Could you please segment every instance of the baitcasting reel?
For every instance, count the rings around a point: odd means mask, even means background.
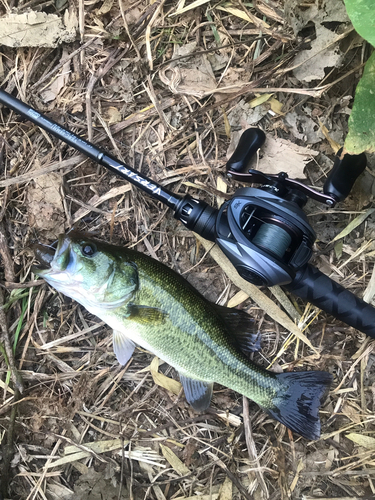
[[[113,172],[119,175],[172,209],[175,217],[187,227],[207,239],[216,242],[231,261],[244,279],[256,285],[282,285],[296,295],[308,301],[342,321],[375,338],[375,308],[363,301],[308,263],[316,236],[302,208],[309,197],[332,207],[348,195],[355,181],[366,167],[366,158],[364,154],[354,156],[337,154],[334,165],[325,183],[322,194],[295,180],[288,178],[287,174],[267,175],[255,170],[244,171],[250,159],[264,143],[265,135],[260,129],[249,129],[244,132],[233,155],[227,164],[227,174],[233,178],[245,182],[259,184],[257,188],[247,187],[237,190],[233,197],[218,210],[201,200],[195,199],[188,195],[182,197],[171,192],[99,148],[79,137],[4,91],[0,89],[0,102]]]
[[[212,212],[212,207],[205,207],[201,201],[194,200],[195,206],[191,200],[183,199],[175,214],[184,224],[205,237],[216,242],[231,261],[243,278],[257,286],[265,285],[269,286],[290,284],[295,278],[297,271],[304,267],[311,258],[313,246],[316,236],[308,221],[303,209],[309,197],[332,207],[339,201],[345,199],[357,178],[366,168],[366,154],[356,156],[346,155],[340,160],[342,149],[338,152],[334,165],[321,193],[295,180],[288,178],[287,174],[282,172],[277,175],[267,175],[259,171],[251,169],[244,173],[250,159],[263,144],[265,140],[265,133],[257,127],[245,130],[234,153],[227,164],[227,172],[230,177],[243,182],[261,184],[259,188],[247,187],[237,190],[232,199],[226,202],[219,211]],[[198,206],[203,208],[203,212],[198,212]]]

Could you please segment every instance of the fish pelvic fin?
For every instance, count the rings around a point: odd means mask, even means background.
[[[284,389],[273,398],[271,408],[264,408],[271,416],[293,431],[310,440],[314,440],[319,439],[321,430],[319,414],[319,408],[327,395],[333,379],[331,373],[320,371],[303,372],[281,373],[276,376],[279,383],[281,383]]]

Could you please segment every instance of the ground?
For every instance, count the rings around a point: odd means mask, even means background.
[[[1,497],[16,499],[225,499],[234,498],[259,499],[374,498],[374,359],[372,339],[291,295],[276,296],[265,287],[257,297],[242,293],[224,271],[222,259],[173,218],[172,211],[3,106],[0,110],[0,234],[2,315],[0,433]],[[243,130],[256,125],[266,131],[267,142],[252,166],[270,174],[282,171],[320,190],[339,147],[343,145],[355,88],[371,49],[352,29],[342,1],[257,0],[246,2],[140,0],[136,1],[47,2],[10,0],[0,5],[0,87],[178,194],[189,193],[217,207],[241,185],[226,177],[225,165]],[[321,410],[322,438],[311,443],[272,420],[253,403],[226,388],[215,386],[211,408],[201,416],[193,411],[172,379],[179,380],[174,370],[139,348],[127,366],[119,366],[113,354],[110,329],[72,300],[57,293],[31,272],[33,242],[50,243],[73,226],[103,239],[147,253],[182,274],[209,300],[243,309],[250,314],[261,334],[261,351],[253,355],[254,361],[277,371],[321,369],[332,373],[335,381]],[[373,276],[375,222],[372,215],[374,160],[368,157],[368,166],[345,201],[330,209],[312,200],[304,207],[317,236],[312,262],[324,273],[370,303],[375,293]],[[309,346],[289,331],[297,317]],[[274,311],[264,310],[258,303],[266,297],[273,299]],[[347,234],[333,240],[345,227]]]

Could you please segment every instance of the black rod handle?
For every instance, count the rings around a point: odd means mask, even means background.
[[[293,281],[285,287],[294,294],[303,299],[313,304],[329,314],[373,338],[375,338],[375,308],[353,294],[342,286],[331,279],[313,266],[308,263],[305,267],[298,271]]]
[[[90,158],[128,181],[137,187],[174,210],[176,208],[181,198],[163,187],[147,177],[139,173],[131,167],[125,164],[103,150],[73,133],[8,93],[0,89],[0,102],[22,116],[82,153]]]

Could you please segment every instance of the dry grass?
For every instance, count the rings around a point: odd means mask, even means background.
[[[2,107],[0,111],[1,227],[2,296],[6,305],[2,339],[15,339],[15,366],[23,381],[9,380],[5,358],[1,355],[0,439],[2,446],[3,485],[7,480],[5,463],[9,460],[9,497],[13,499],[201,499],[374,498],[375,490],[374,343],[364,335],[303,304],[292,304],[310,327],[305,332],[314,349],[292,336],[251,300],[242,298],[239,305],[253,316],[262,333],[262,351],[253,358],[264,366],[328,370],[335,375],[335,384],[322,411],[323,433],[321,440],[310,444],[269,419],[256,405],[227,389],[216,387],[211,408],[204,416],[195,414],[177,389],[174,393],[154,383],[155,367],[149,354],[139,349],[125,368],[118,365],[112,352],[110,330],[76,304],[61,296],[31,274],[32,257],[27,249],[32,240],[51,241],[56,233],[73,225],[122,245],[127,244],[158,259],[183,274],[207,297],[225,304],[239,291],[193,235],[182,227],[164,207]],[[282,1],[205,2],[193,9],[185,2],[139,0],[131,4],[126,2],[71,2],[81,40],[51,48],[0,48],[0,80],[2,87],[120,158],[175,192],[194,194],[214,205],[225,196],[223,185],[231,195],[237,186],[224,178],[225,155],[232,136],[244,123],[230,124],[231,111],[260,94],[272,92],[283,111],[266,110],[257,122],[272,135],[296,141],[284,119],[287,112],[310,109],[313,118],[345,132],[347,116],[341,113],[345,96],[353,95],[362,62],[361,48],[349,28],[334,41],[345,51],[345,66],[328,72],[323,80],[303,87],[292,74],[293,58],[308,43],[311,31],[303,38],[294,35],[285,18]],[[310,202],[307,209],[319,237],[314,261],[326,273],[360,296],[369,282],[374,258],[371,215],[336,246],[330,240],[371,203],[373,174],[370,170],[355,195],[332,211]],[[333,151],[327,139],[313,146],[320,154],[307,168],[308,183],[321,187]],[[55,13],[53,3],[33,1],[18,5],[18,13],[30,8]],[[46,194],[32,213],[36,186]],[[3,0],[0,12],[3,16],[18,4]],[[158,370],[169,378],[178,379],[171,368],[163,364]],[[204,70],[208,55],[216,66],[212,74]],[[194,41],[193,58],[182,51]],[[55,191],[47,196],[47,174]],[[46,91],[52,92],[52,100],[46,100]],[[175,49],[181,50],[172,62]]]

